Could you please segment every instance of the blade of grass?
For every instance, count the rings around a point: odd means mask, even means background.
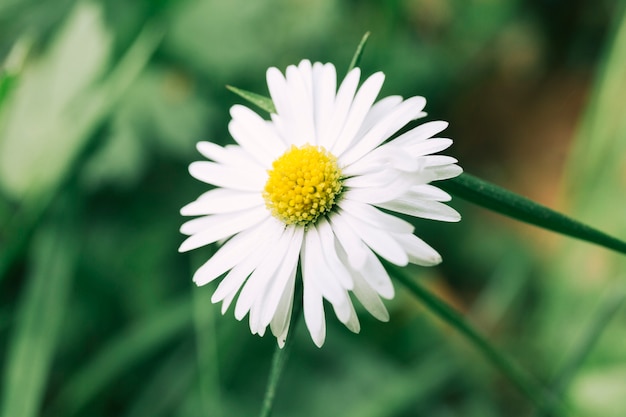
[[[567,388],[587,357],[599,341],[603,332],[622,306],[626,298],[626,292],[620,290],[616,292],[610,292],[595,315],[578,343],[574,346],[561,369],[556,376],[551,386],[553,393],[560,395],[566,392]],[[537,413],[536,417],[548,416],[550,413]]]
[[[143,69],[162,38],[162,33],[152,25],[147,25],[100,88],[91,95],[98,98],[85,112],[83,117],[77,118],[74,134],[87,138],[104,119],[119,99]],[[58,191],[68,179],[72,177],[72,173],[80,168],[78,157],[83,149],[76,151],[73,159],[66,167],[55,186],[44,191],[30,192],[23,205],[12,217],[5,226],[4,234],[5,244],[0,253],[0,282],[16,259],[21,254],[37,224]],[[88,141],[84,141],[83,148],[87,147]]]
[[[192,292],[194,328],[196,343],[196,351],[201,408],[200,415],[222,415],[221,394],[219,375],[220,358],[218,348],[218,339],[216,325],[217,305],[213,304],[210,300],[213,289],[208,286],[198,288],[194,286]]]
[[[131,369],[133,365],[168,343],[176,336],[191,326],[190,300],[186,297],[164,306],[160,313],[151,316],[124,331],[102,348],[97,355],[77,372],[62,389],[52,407],[52,415],[72,416],[116,379],[120,377]]]
[[[359,65],[366,44],[370,35],[370,33],[368,30],[363,36],[361,40],[349,65],[347,73],[348,73],[353,69]]]
[[[271,114],[276,113],[276,109],[271,99],[267,97],[228,85],[225,87],[232,92],[236,94],[265,111]]]
[[[173,411],[179,406],[183,398],[188,395],[192,388],[197,371],[195,362],[190,360],[193,355],[193,350],[189,342],[183,344],[157,365],[155,372],[149,375],[145,384],[140,393],[133,400],[125,417],[154,417],[175,415]],[[204,414],[200,412],[196,415],[207,416],[220,416],[223,414]]]
[[[38,232],[33,246],[32,270],[18,306],[18,317],[15,321],[6,356],[0,416],[7,417],[33,417],[38,416],[45,391],[48,374],[55,352],[59,330],[62,324],[78,249],[76,236],[62,221],[54,225],[47,226]]]
[[[438,187],[460,198],[480,206],[524,222],[562,234],[592,243],[626,254],[626,242],[618,239],[562,214],[498,186],[463,172],[459,177],[437,183]]]
[[[413,279],[406,270],[385,262],[387,268],[392,274],[398,280],[435,315],[462,334],[489,362],[497,368],[534,404],[536,408],[545,412],[551,411],[558,416],[566,416],[570,414],[561,401],[543,387],[503,354],[478,332],[457,312]]]

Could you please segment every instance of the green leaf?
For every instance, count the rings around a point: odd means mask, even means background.
[[[265,111],[271,114],[276,112],[275,106],[270,98],[251,92],[227,85],[226,88],[236,94]]]
[[[353,69],[359,65],[366,44],[370,35],[370,32],[366,32],[363,36],[357,48],[348,68],[348,73]]]
[[[620,240],[580,222],[505,189],[466,173],[455,178],[437,183],[440,188],[458,197],[488,209],[524,222],[589,242],[626,254],[626,242]]]
[[[0,417],[36,417],[39,413],[44,395],[49,372],[56,348],[59,330],[62,324],[78,247],[75,234],[70,233],[64,224],[46,227],[40,230],[35,239],[33,249],[32,270],[18,306],[19,310],[9,342],[3,378],[3,386]]]

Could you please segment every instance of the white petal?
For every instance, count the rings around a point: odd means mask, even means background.
[[[365,118],[372,106],[382,87],[385,77],[382,72],[377,72],[368,78],[359,89],[354,99],[346,119],[345,124],[336,142],[333,146],[333,154],[337,156],[341,155],[354,141],[354,139],[360,128]]]
[[[321,294],[332,303],[342,304],[345,297],[344,290],[335,278],[326,261],[322,247],[322,243],[319,237],[316,226],[309,226],[304,237],[304,244],[301,251],[302,259],[302,271],[303,275],[307,275],[310,283],[317,286]]]
[[[414,172],[420,170],[424,163],[420,158],[416,158],[410,155],[405,149],[395,146],[392,141],[378,147],[357,161],[347,166],[342,167],[342,175],[348,177],[367,174],[392,167],[395,170]]]
[[[370,205],[347,199],[343,199],[339,202],[338,206],[352,215],[366,222],[375,227],[389,232],[400,233],[412,233],[414,228],[411,224],[395,216],[383,212]]]
[[[264,201],[261,194],[257,192],[243,192],[235,190],[221,188],[217,188],[202,194],[199,198],[183,207],[180,212],[183,216],[192,216],[227,213],[264,205]]]
[[[289,98],[290,112],[290,118],[284,122],[291,124],[290,132],[290,142],[297,146],[301,146],[307,143],[311,144],[315,144],[314,112],[312,92],[308,90],[307,85],[311,84],[312,73],[309,65],[302,65],[301,68],[293,66],[289,66],[286,71],[287,89],[287,93]],[[309,61],[302,61],[304,63]]]
[[[376,204],[395,199],[406,193],[415,182],[410,173],[404,173],[398,172],[396,177],[391,183],[375,187],[371,187],[353,188],[349,189],[344,193],[343,198],[357,201],[369,204]]]
[[[367,283],[381,296],[387,299],[391,299],[394,297],[395,293],[390,277],[382,264],[373,252],[369,249],[368,253],[368,257],[364,266],[359,272],[360,272]]]
[[[198,286],[205,285],[232,268],[246,258],[259,246],[259,242],[272,237],[272,235],[278,235],[280,229],[277,228],[273,217],[258,225],[244,231],[234,236],[229,240],[206,262],[195,272],[193,280]]]
[[[395,237],[406,250],[409,256],[409,259],[411,263],[423,266],[433,266],[439,264],[442,260],[440,255],[431,247],[422,240],[416,236],[411,234],[396,235]]]
[[[448,148],[453,143],[451,139],[443,138],[435,138],[422,141],[412,144],[406,146],[407,153],[414,157],[433,154]]]
[[[410,199],[399,198],[399,199],[377,204],[379,207],[412,216],[435,220],[450,222],[458,222],[461,218],[460,214],[452,208],[442,203],[435,201],[430,201],[419,199],[408,200]]]
[[[461,174],[463,171],[461,167],[457,165],[447,165],[443,166],[439,166],[429,167],[425,168],[421,175],[425,182],[430,182],[438,180],[443,180],[455,177]]]
[[[277,339],[277,343],[281,348],[284,347],[290,324],[294,299],[294,292],[295,284],[296,270],[295,267],[285,288],[284,292],[278,304],[278,308],[270,324],[272,332]],[[297,300],[296,302],[301,302],[301,300]]]
[[[335,311],[337,316],[348,329],[354,333],[360,333],[360,324],[355,310],[353,305],[349,299],[348,304],[349,309],[347,317],[345,320],[342,320],[336,310]]]
[[[241,147],[237,145],[227,145],[223,147],[211,142],[199,142],[196,146],[199,152],[205,157],[222,165],[232,168],[257,169],[263,170],[264,168],[247,152]]]
[[[246,257],[233,268],[219,284],[211,299],[212,303],[216,303],[223,300],[222,313],[226,311],[237,293],[250,274],[259,266],[268,255],[270,249],[274,247],[282,235],[283,227],[266,236],[263,241],[257,241],[256,250],[251,251]]]
[[[322,296],[317,287],[311,280],[313,278],[303,273],[303,309],[305,322],[314,343],[320,348],[323,344],[325,339],[326,329],[323,300]]]
[[[328,64],[315,63],[313,67],[313,88],[315,112],[316,134],[316,143],[327,148],[330,146],[328,142],[329,136],[328,131],[333,112],[336,90],[336,71],[334,65]]]
[[[195,178],[206,183],[221,187],[230,188],[245,191],[258,191],[262,190],[267,179],[267,174],[258,164],[248,165],[248,169],[243,169],[205,161],[198,161],[190,164],[189,169],[190,174]]]
[[[262,261],[253,272],[242,289],[237,301],[235,309],[235,317],[239,320],[245,316],[257,299],[262,302],[264,299],[265,290],[271,279],[273,279],[282,262],[288,246],[291,242],[291,237],[293,236],[294,228],[286,228],[276,244],[272,245],[269,251]],[[254,317],[250,317],[252,323],[255,319]]]
[[[363,137],[341,156],[341,163],[347,165],[353,163],[378,146],[410,121],[418,117],[425,104],[425,99],[422,97],[413,97],[408,99],[396,107],[385,117],[369,130]]]
[[[353,176],[355,177],[346,178],[343,183],[344,187],[353,189],[354,188],[364,188],[385,187],[394,182],[401,173],[392,168],[386,168],[368,174]]]
[[[448,127],[448,122],[442,121],[432,121],[420,125],[397,137],[393,142],[403,146],[430,138],[444,130]]]
[[[229,237],[241,231],[260,223],[270,215],[265,208],[255,208],[233,213],[207,216],[207,221],[204,225],[205,229],[191,236],[184,241],[179,248],[179,252],[183,252],[201,247]]]
[[[458,162],[455,158],[447,156],[441,155],[429,155],[422,158],[425,160],[425,167],[439,167],[454,164]]]
[[[276,67],[270,67],[266,73],[266,78],[270,95],[276,109],[276,114],[285,114],[289,113],[289,103],[287,93],[287,83],[282,73]]]
[[[300,227],[291,226],[287,228],[292,229],[290,240],[284,253],[282,262],[264,297],[265,301],[263,309],[263,313],[262,323],[266,325],[271,322],[277,310],[281,309],[280,303],[285,292],[285,288],[296,271],[297,267],[299,254],[303,241],[304,229]]]
[[[350,290],[353,286],[352,280],[347,266],[339,260],[336,250],[336,239],[331,226],[325,218],[321,218],[318,222],[316,226],[318,232],[323,254],[329,268],[332,272],[341,286],[345,289]]]
[[[334,233],[338,241],[346,252],[349,254],[348,260],[353,269],[361,269],[365,263],[367,258],[367,248],[363,241],[358,236],[348,225],[339,213],[333,213],[329,218]]]
[[[419,198],[424,200],[445,201],[450,201],[451,197],[448,193],[434,186],[427,184],[423,184],[412,187],[411,189],[407,194],[412,198]]]
[[[265,167],[270,167],[272,162],[283,152],[286,146],[282,140],[272,128],[256,113],[244,106],[236,105],[230,109],[232,120],[229,125],[229,130],[234,139],[249,153]]]
[[[385,322],[389,321],[389,313],[378,295],[370,286],[360,274],[355,274],[354,280],[355,284],[353,291],[354,294],[366,310],[373,316],[379,320]]]
[[[323,143],[325,148],[337,156],[334,152],[333,148],[343,128],[349,111],[353,101],[360,77],[360,68],[354,68],[346,77],[340,86],[336,97],[331,120],[329,124],[328,130],[324,132]]]
[[[389,232],[373,227],[353,216],[349,213],[344,211],[341,216],[348,223],[352,229],[372,250],[385,259],[392,263],[400,266],[404,266],[408,264],[408,257],[404,249],[393,238]]]
[[[361,137],[366,133],[376,124],[402,102],[403,100],[401,96],[396,95],[394,96],[389,96],[382,99],[374,104],[368,113],[359,131],[356,136]]]

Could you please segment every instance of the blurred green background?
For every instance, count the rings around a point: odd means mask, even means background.
[[[227,130],[229,106],[242,101],[224,88],[226,84],[267,95],[264,72],[269,65],[283,68],[304,58],[335,63],[342,75],[364,31],[373,32],[360,65],[366,75],[382,69],[388,76],[382,94],[425,95],[429,120],[444,119],[452,123],[446,133],[456,141],[450,152],[466,170],[625,239],[626,135],[626,26],[619,0],[317,0],[210,1],[202,0],[74,1],[3,0],[0,4],[0,204],[0,417],[52,416],[252,416],[260,410],[275,340],[250,335],[247,325],[209,303],[213,285],[197,289],[191,282],[192,271],[211,254],[212,248],[178,255],[180,208],[206,189],[187,174],[187,164],[200,158],[194,147],[197,140],[231,143]],[[626,264],[619,255],[515,222],[454,199],[451,204],[464,215],[459,225],[415,220],[417,233],[441,252],[445,262],[437,268],[414,268],[415,276],[466,316],[478,329],[542,383],[562,395],[578,416],[626,416],[626,308],[619,308],[624,297]],[[329,313],[327,344],[317,350],[301,325],[276,397],[275,416],[442,417],[533,416],[530,404],[460,336],[437,320],[397,284],[398,296],[388,304],[392,321],[383,324],[361,313],[362,333],[354,336]]]

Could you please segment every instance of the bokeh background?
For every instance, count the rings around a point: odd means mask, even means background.
[[[199,139],[230,144],[228,107],[243,100],[226,90],[226,84],[267,95],[264,77],[267,66],[283,68],[304,58],[334,63],[343,74],[363,33],[372,31],[361,64],[365,75],[382,69],[387,77],[382,94],[425,95],[429,120],[450,120],[451,151],[467,171],[564,212],[616,236],[626,238],[625,194],[626,180],[626,25],[620,0],[257,0],[141,0],[135,1],[3,0],[0,4],[0,220],[0,409],[1,417],[52,416],[252,416],[260,411],[275,340],[250,335],[247,325],[209,303],[213,286],[197,288],[190,282],[194,269],[211,254],[213,247],[179,255],[181,208],[206,189],[187,174],[187,164],[200,158],[194,146]],[[560,394],[580,416],[626,416],[626,308],[620,308],[626,285],[626,265],[620,255],[506,219],[455,198],[451,204],[464,215],[459,225],[415,220],[417,233],[441,252],[445,261],[438,268],[415,268],[412,273],[470,320],[488,338],[546,386]],[[275,416],[442,417],[533,416],[531,404],[465,340],[422,308],[399,284],[396,298],[388,303],[392,321],[382,324],[362,313],[362,333],[354,336],[329,313],[327,343],[318,350],[301,325],[276,397]]]

